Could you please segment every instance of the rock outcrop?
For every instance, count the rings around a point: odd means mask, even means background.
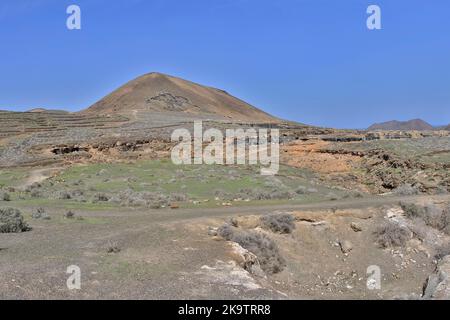
[[[425,285],[424,289],[423,298],[425,299],[448,300],[450,299],[450,255],[443,257],[438,264],[434,273],[430,275]]]

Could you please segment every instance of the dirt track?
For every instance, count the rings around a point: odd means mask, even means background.
[[[156,219],[168,220],[172,221],[201,218],[217,218],[239,214],[239,215],[264,214],[275,212],[308,210],[309,211],[317,211],[335,209],[360,209],[364,208],[398,204],[401,201],[424,201],[432,199],[439,201],[450,200],[450,195],[438,195],[431,197],[429,195],[417,196],[387,196],[375,196],[371,198],[353,199],[346,200],[326,201],[304,204],[271,205],[257,206],[229,206],[218,208],[211,208],[167,209],[128,210],[124,208],[120,208],[113,210],[103,211],[95,210],[97,211],[88,212],[89,216],[97,217],[126,216],[146,216],[150,215]],[[34,207],[22,207],[31,209]]]

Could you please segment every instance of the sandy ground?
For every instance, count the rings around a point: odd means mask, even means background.
[[[348,173],[361,162],[361,158],[356,156],[325,153],[321,153],[320,150],[325,148],[330,145],[330,143],[322,140],[312,140],[310,141],[295,141],[283,146],[281,152],[281,162],[293,167],[310,169],[315,172],[323,174],[333,174]]]
[[[60,167],[54,167],[50,168],[45,168],[35,169],[31,170],[28,177],[24,182],[21,188],[25,188],[35,183],[39,183],[45,181],[45,180],[61,171],[64,168]]]

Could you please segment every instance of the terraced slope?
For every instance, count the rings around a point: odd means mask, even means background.
[[[0,111],[0,139],[19,135],[43,132],[54,132],[63,131],[72,128],[111,128],[128,120],[124,117],[119,116],[109,117],[98,115],[83,115],[57,111],[35,112],[20,112]]]

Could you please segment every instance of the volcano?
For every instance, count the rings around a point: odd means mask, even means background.
[[[116,115],[120,115],[137,118],[144,113],[148,115],[153,112],[158,114],[165,113],[169,116],[177,115],[193,117],[210,118],[216,120],[220,119],[241,122],[280,122],[281,120],[237,98],[222,90],[202,85],[175,77],[159,73],[149,73],[133,80],[108,95],[87,109],[83,110],[79,114]]]

